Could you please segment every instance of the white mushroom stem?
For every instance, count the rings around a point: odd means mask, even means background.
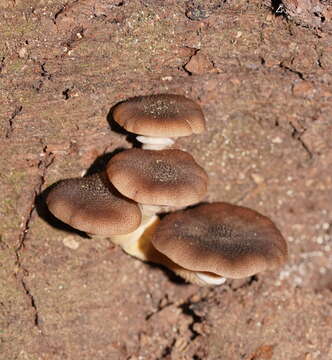
[[[169,147],[174,144],[174,142],[171,138],[165,137],[166,138],[160,137],[159,137],[139,136],[137,136],[136,139],[143,144],[142,148],[144,149],[151,150],[161,150]]]
[[[151,226],[151,230],[159,221],[158,216],[154,215],[152,216],[143,216],[141,224],[136,230],[130,233],[123,235],[116,235],[111,237],[112,242],[120,246],[126,253],[139,259],[145,261],[151,260],[149,254],[150,256],[151,248],[150,238],[147,234],[143,234],[146,232],[150,233],[149,229]]]
[[[220,285],[226,282],[226,278],[216,275],[203,272],[197,272],[195,273],[198,278],[208,284],[215,285]]]

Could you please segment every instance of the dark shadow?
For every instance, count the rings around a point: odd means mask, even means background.
[[[159,269],[165,274],[169,281],[177,285],[184,286],[192,285],[184,280],[184,279],[177,275],[172,271],[166,267],[162,265],[151,262],[147,262],[147,264],[153,268],[157,268]]]
[[[56,218],[49,210],[47,206],[46,201],[47,196],[52,189],[58,182],[56,182],[47,188],[36,197],[35,206],[37,212],[40,217],[49,224],[54,227],[65,232],[72,233],[76,234],[83,238],[90,239],[92,238],[86,233],[82,231],[76,229]]]
[[[284,16],[285,14],[284,6],[282,2],[282,0],[271,0],[271,5],[273,13],[277,16]]]
[[[195,330],[195,324],[203,322],[204,318],[196,313],[195,310],[196,307],[199,307],[199,304],[192,303],[190,300],[179,306],[184,314],[190,316],[193,320],[193,321],[189,326],[189,328],[192,334],[191,335],[190,340],[192,341],[197,337],[201,334]]]
[[[110,127],[111,131],[113,131],[119,134],[126,135],[126,140],[132,144],[133,144],[133,147],[137,148],[141,148],[143,144],[136,140],[136,134],[131,133],[127,131],[116,122],[113,117],[113,112],[116,107],[117,106],[124,102],[125,101],[122,101],[113,106],[110,110],[107,116],[107,121]]]
[[[97,157],[87,170],[85,175],[83,176],[85,177],[102,171],[105,170],[107,164],[110,159],[117,154],[125,150],[127,150],[123,148],[118,148],[113,151],[108,153],[104,153],[103,155]]]
[[[246,278],[236,279],[228,279],[226,282],[226,286],[227,284],[230,291],[235,292],[239,290],[244,288],[249,287],[255,283],[259,281],[258,275],[253,275],[251,276]]]
[[[207,205],[211,203],[207,201],[203,201],[198,203],[196,203],[188,206],[184,209],[187,210],[193,209],[195,208],[203,205]]]
[[[162,219],[168,215],[175,213],[184,211],[184,212],[188,210],[193,209],[201,205],[206,205],[210,203],[206,201],[204,201],[202,202],[196,203],[183,208],[181,208],[177,210],[163,211],[161,208],[161,211],[157,213],[158,217],[161,219]]]
[[[157,214],[158,216],[161,220],[168,215],[172,213],[175,213],[171,211],[167,212],[161,212]]]

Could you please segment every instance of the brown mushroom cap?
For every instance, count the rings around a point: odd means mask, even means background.
[[[141,219],[141,212],[139,206],[135,203],[119,194],[109,182],[105,173],[101,173],[81,178],[66,179],[56,183],[49,193],[46,200],[49,209],[57,218],[75,228],[92,234],[101,235],[125,234],[135,230],[140,225]]]
[[[110,180],[120,193],[131,199],[143,204],[181,206],[185,206],[199,201],[206,195],[208,178],[204,169],[197,164],[192,156],[184,151],[176,150],[163,150],[159,151],[136,149],[131,149],[122,152],[114,156],[109,162],[107,166],[107,173]]]
[[[270,219],[251,209],[221,202],[202,205],[185,211],[180,211],[171,214],[162,219],[151,240],[156,249],[184,268],[193,271],[207,272],[230,278],[239,278],[249,276],[261,271],[274,268],[284,263],[287,257],[287,245],[282,235]]]
[[[193,134],[200,133],[205,130],[205,121],[203,113],[199,105],[193,101],[181,95],[169,94],[158,94],[160,95],[141,96],[132,98],[117,105],[113,111],[113,116],[114,120],[128,131],[142,135],[154,137],[172,137],[187,136]]]

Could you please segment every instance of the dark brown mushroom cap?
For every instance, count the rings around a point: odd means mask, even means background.
[[[120,193],[131,199],[143,204],[179,206],[185,206],[199,201],[206,195],[208,178],[204,169],[197,164],[192,156],[184,151],[176,150],[163,150],[159,151],[136,149],[131,149],[122,152],[114,156],[109,162],[107,166],[107,173],[110,180]]]
[[[141,212],[139,206],[131,200],[125,198],[110,184],[105,173],[101,173],[81,178],[66,179],[56,183],[49,193],[46,200],[48,207],[52,214],[62,221],[79,230],[98,235],[106,235],[125,234],[135,230],[140,225],[141,219]]]
[[[169,94],[158,94],[160,95],[141,96],[132,98],[117,105],[114,109],[112,114],[115,121],[128,131],[142,135],[154,137],[179,137],[203,132],[205,129],[205,121],[203,113],[199,105],[193,101],[181,95]]]
[[[173,213],[162,219],[151,240],[156,249],[184,268],[194,271],[202,271],[211,272],[224,277],[235,278],[250,276],[258,272],[274,268],[284,263],[287,257],[287,244],[280,232],[270,219],[249,208],[219,202],[201,205],[189,210]]]

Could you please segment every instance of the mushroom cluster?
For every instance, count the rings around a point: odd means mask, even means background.
[[[62,180],[52,186],[46,200],[49,210],[59,219],[77,229],[93,235],[109,236],[114,243],[120,245],[125,252],[142,260],[164,265],[188,281],[201,285],[215,285],[222,284],[226,278],[240,278],[253,275],[258,272],[277,267],[284,263],[287,257],[287,245],[283,237],[271,220],[255,211],[247,208],[221,202],[197,205],[188,209],[184,209],[203,200],[207,192],[208,177],[205,171],[189,153],[176,149],[166,149],[174,143],[173,138],[201,133],[206,129],[204,115],[199,105],[193,101],[182,96],[171,94],[160,94],[133,98],[119,104],[113,110],[113,119],[128,131],[139,135],[136,139],[142,143],[142,149],[133,148],[119,153],[111,158],[103,172],[80,178]],[[169,211],[170,207],[176,210],[160,218],[159,213]]]

